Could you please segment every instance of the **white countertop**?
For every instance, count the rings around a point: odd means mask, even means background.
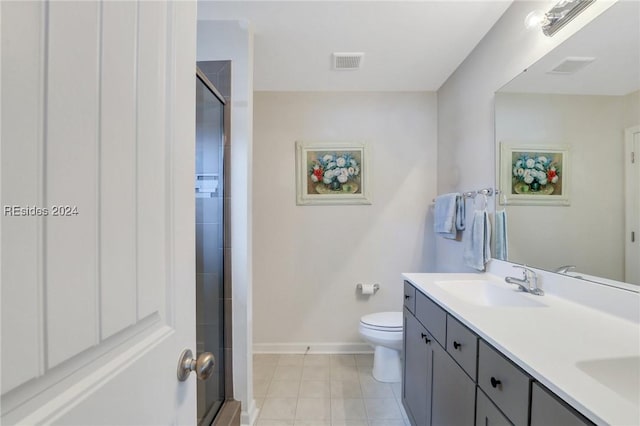
[[[543,296],[536,296],[520,292],[513,286],[505,283],[502,277],[486,273],[472,274],[450,274],[408,273],[402,275],[422,292],[489,343],[502,352],[516,364],[596,424],[609,425],[640,425],[640,401],[634,400],[631,393],[611,388],[602,382],[616,382],[615,377],[599,376],[600,382],[579,367],[586,361],[616,358],[627,358],[626,362],[635,364],[640,356],[640,324],[548,293]],[[486,280],[503,287],[518,292],[520,296],[544,303],[545,307],[491,307],[475,305],[462,300],[435,283],[453,279],[460,280]],[[629,379],[628,372],[624,381]]]

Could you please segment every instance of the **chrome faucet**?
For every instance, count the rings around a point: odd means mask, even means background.
[[[523,270],[523,278],[519,279],[514,277],[505,277],[505,280],[507,283],[517,285],[522,291],[536,295],[540,296],[544,295],[544,291],[538,287],[537,282],[537,276],[535,272],[524,265],[523,266],[517,265],[513,265],[514,268],[518,268]]]
[[[555,270],[556,273],[566,274],[571,270],[573,270],[577,267],[574,265],[565,265],[560,267]]]

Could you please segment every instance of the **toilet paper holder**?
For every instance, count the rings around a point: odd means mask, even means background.
[[[376,283],[377,284],[373,284],[373,287],[374,293],[378,291],[380,289],[380,285]],[[363,285],[362,283],[358,283],[356,286],[356,289],[360,291],[362,291]]]

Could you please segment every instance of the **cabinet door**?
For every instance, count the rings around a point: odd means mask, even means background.
[[[531,426],[583,426],[592,424],[589,420],[583,417],[553,395],[537,383],[533,383],[532,387],[531,406]]]
[[[404,308],[404,358],[403,404],[414,426],[423,426],[430,425],[431,409],[432,355],[432,347],[437,345],[433,339],[416,319]]]
[[[475,417],[475,402],[476,388],[475,384],[463,370],[440,345],[433,345],[433,367],[432,412],[432,426],[473,426]]]

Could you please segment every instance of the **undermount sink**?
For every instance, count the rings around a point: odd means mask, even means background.
[[[636,356],[613,358],[608,358],[580,361],[576,363],[576,366],[585,373],[623,398],[628,400],[633,403],[637,404],[640,399],[640,357]]]
[[[486,280],[452,280],[450,281],[437,281],[434,283],[455,297],[467,303],[479,306],[490,307],[547,307],[544,303],[531,298],[540,296],[526,296],[520,291],[514,288],[502,287],[497,283]]]

